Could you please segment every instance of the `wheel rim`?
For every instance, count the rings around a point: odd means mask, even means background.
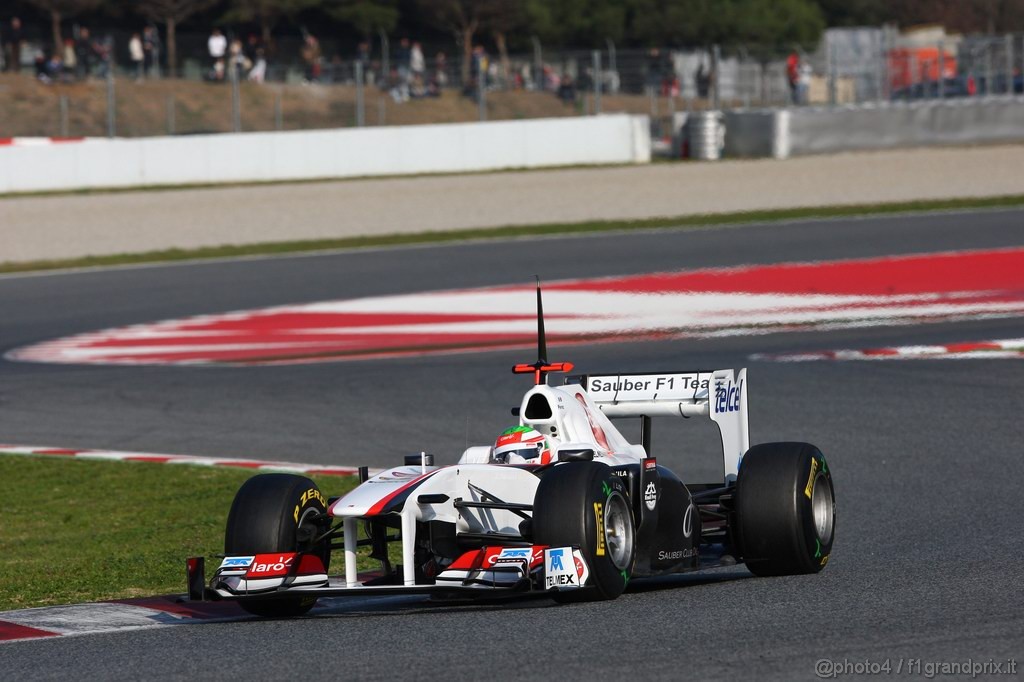
[[[605,504],[605,510],[603,520],[603,528],[609,558],[617,570],[628,570],[632,556],[634,539],[628,504],[620,493],[616,491],[609,496]]]
[[[315,524],[307,523],[310,516],[320,514],[317,509],[311,507],[303,511],[296,528],[296,551],[307,552],[313,550],[313,541],[317,536],[319,529]]]
[[[823,545],[827,545],[831,540],[833,529],[834,514],[833,495],[830,481],[824,473],[819,471],[813,482],[811,504],[814,523],[818,539]]]

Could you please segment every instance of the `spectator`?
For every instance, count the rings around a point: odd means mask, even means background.
[[[363,40],[358,44],[356,54],[355,61],[362,65],[364,83],[371,84],[374,82],[371,70],[371,49],[368,41]]]
[[[50,84],[52,81],[48,72],[48,64],[44,54],[40,51],[38,51],[34,59],[34,67],[36,79],[45,84]]]
[[[5,60],[5,70],[16,73],[20,71],[22,48],[24,40],[21,21],[18,17],[12,17],[8,28],[1,37],[4,41],[3,45]]]
[[[159,68],[159,63],[161,47],[161,41],[157,29],[151,23],[144,28],[142,39],[144,56],[144,69],[145,77],[149,78],[153,70]]]
[[[393,99],[398,103],[408,101],[410,94],[411,70],[410,72],[411,52],[411,45],[408,37],[401,37],[396,53],[395,66],[396,76],[392,79],[392,86],[390,92]]]
[[[254,64],[262,49],[262,43],[259,37],[254,33],[249,33],[246,40],[244,52],[247,59]]]
[[[695,75],[695,81],[698,97],[702,99],[707,99],[710,93],[711,76],[704,61],[702,60]]]
[[[408,37],[402,37],[399,42],[396,54],[396,66],[400,77],[408,81],[409,71],[410,73],[411,49],[410,41]]]
[[[679,79],[675,71],[675,66],[672,60],[670,53],[667,52],[662,54],[660,62],[659,71],[661,79],[661,95],[668,97],[677,97],[680,93],[680,86]]]
[[[69,82],[74,80],[77,70],[77,57],[75,49],[75,41],[70,38],[64,40],[63,57],[63,68],[62,81]]]
[[[223,80],[225,72],[225,57],[227,49],[227,40],[219,28],[214,28],[208,40],[208,51],[211,61],[211,65],[210,80],[218,81]]]
[[[247,41],[247,57],[250,61],[252,65],[247,77],[250,82],[263,83],[266,77],[267,66],[266,53],[263,45],[259,38],[254,34],[249,34]]]
[[[131,60],[136,81],[141,81],[143,77],[144,61],[145,57],[144,52],[143,42],[140,34],[136,32],[132,34],[128,47],[130,59]]]
[[[436,53],[434,60],[435,70],[435,83],[438,90],[445,88],[448,84],[447,63],[446,55],[442,50]]]
[[[242,76],[252,68],[253,64],[246,56],[240,39],[234,39],[230,42],[229,53],[229,68],[234,69],[231,73],[231,77],[241,80]]]
[[[798,104],[807,105],[809,100],[809,91],[813,73],[811,65],[805,60],[801,60],[798,77]]]
[[[36,74],[38,80],[46,85],[61,80],[63,69],[63,61],[60,54],[53,53],[48,61],[41,51],[36,56],[35,62]]]
[[[799,55],[795,50],[788,55],[786,62],[786,68],[787,82],[790,90],[791,100],[793,104],[798,104],[800,100],[798,91],[800,66],[801,60]]]
[[[486,90],[487,86],[488,62],[488,57],[485,50],[482,45],[475,45],[472,50],[471,73],[471,82],[467,84],[464,90],[464,94],[475,98],[478,89]]]
[[[651,48],[648,53],[646,65],[646,88],[648,92],[657,92],[662,80],[662,59],[660,50],[656,48]]]
[[[322,59],[322,53],[318,39],[311,34],[307,33],[304,44],[301,51],[301,55],[306,67],[305,78],[306,82],[311,83],[319,81],[322,67],[321,63]]]
[[[550,65],[544,64],[542,67],[542,88],[548,91],[557,92],[561,84],[561,78]]]
[[[80,27],[75,42],[76,66],[76,75],[79,80],[86,80],[91,74],[94,61],[95,61],[96,51],[91,41],[90,33],[89,29],[85,27]]]
[[[112,72],[113,38],[109,33],[100,41],[95,41],[92,43],[93,51],[99,63],[99,68],[98,77],[106,79]]]
[[[412,43],[410,50],[410,69],[412,76],[414,86],[422,88],[425,83],[426,62],[421,43],[417,41]]]
[[[576,89],[573,80],[569,74],[566,74],[560,79],[557,91],[557,95],[565,104],[575,103],[576,97]]]

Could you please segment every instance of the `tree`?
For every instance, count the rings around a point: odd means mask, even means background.
[[[353,27],[363,36],[369,39],[380,30],[389,33],[394,30],[399,18],[399,11],[395,4],[394,0],[330,0],[325,9],[334,18]]]
[[[626,35],[627,13],[630,5],[636,4],[637,0],[624,3],[616,0],[562,0],[555,2],[547,0],[526,0],[525,7],[528,26],[542,41],[564,46],[603,46],[607,38],[620,42]],[[652,0],[651,4],[657,4],[657,0]]]
[[[903,26],[927,23],[943,24],[949,31],[968,33],[986,32],[990,33],[1016,31],[1024,28],[1024,0],[902,0],[891,5],[892,19]]]
[[[809,50],[816,45],[826,24],[819,5],[811,0],[632,0],[632,34],[649,45],[742,45],[761,51],[780,48],[789,49],[796,44]]]
[[[153,21],[162,22],[166,29],[167,57],[168,72],[170,77],[174,78],[177,74],[176,65],[177,58],[176,45],[176,26],[191,16],[212,6],[217,0],[137,0],[136,9],[144,16]]]
[[[724,42],[740,43],[763,51],[788,50],[795,46],[812,51],[817,45],[826,25],[820,9],[812,0],[735,0],[732,18],[735,23],[736,34],[733,40]]]
[[[49,14],[51,21],[52,36],[55,54],[59,54],[63,41],[61,29],[61,23],[63,19],[68,18],[93,10],[100,4],[100,0],[30,0],[31,4],[43,10]]]
[[[226,16],[229,21],[239,21],[257,23],[260,27],[262,40],[269,50],[272,46],[272,31],[284,18],[293,16],[302,10],[324,4],[322,0],[231,0],[231,7]]]
[[[731,41],[734,24],[735,0],[632,0],[631,12],[632,18],[631,35],[648,46],[678,45],[687,46],[704,46]]]
[[[894,20],[894,7],[903,3],[880,0],[816,0],[827,26],[832,27],[871,26],[878,26]]]
[[[482,21],[492,9],[494,3],[502,0],[417,0],[417,4],[423,12],[426,21],[445,31],[450,31],[462,46],[462,56],[461,73],[463,83],[469,83],[474,38],[480,28]]]
[[[527,20],[526,5],[525,0],[506,0],[502,2],[495,2],[483,17],[484,28],[490,32],[494,40],[500,59],[502,78],[504,82],[508,82],[511,69],[507,41],[508,34],[524,25]]]

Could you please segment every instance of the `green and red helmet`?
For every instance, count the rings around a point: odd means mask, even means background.
[[[532,462],[539,459],[538,463],[545,464],[551,462],[551,450],[547,438],[532,427],[520,425],[509,428],[502,432],[495,442],[492,461],[499,463],[510,463],[510,455]]]

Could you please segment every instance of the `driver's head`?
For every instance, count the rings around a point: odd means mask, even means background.
[[[545,436],[531,427],[527,426],[516,426],[505,430],[500,434],[495,443],[492,458],[493,462],[502,464],[527,462],[531,463],[548,464],[551,460],[551,449]]]

